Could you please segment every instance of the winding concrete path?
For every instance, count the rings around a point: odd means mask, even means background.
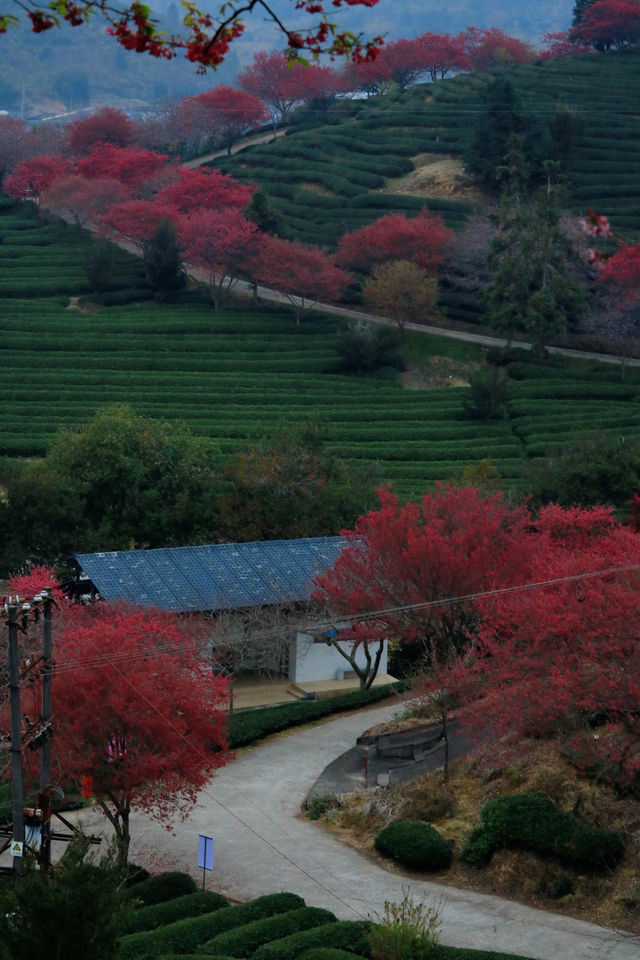
[[[353,745],[357,736],[367,727],[391,718],[399,709],[397,705],[373,709],[305,728],[243,751],[208,784],[186,822],[174,825],[173,832],[139,815],[133,815],[131,859],[143,863],[152,859],[168,868],[186,869],[197,876],[197,841],[199,832],[215,838],[215,868],[206,885],[240,900],[286,889],[301,894],[309,904],[326,907],[343,919],[357,919],[382,910],[385,900],[400,900],[408,886],[413,896],[441,906],[442,942],[453,945],[513,952],[541,960],[639,960],[640,938],[527,907],[494,897],[401,876],[385,869],[384,864],[339,842],[333,835],[298,815],[302,801],[324,768]],[[82,818],[87,829],[94,830],[104,823],[96,812]]]

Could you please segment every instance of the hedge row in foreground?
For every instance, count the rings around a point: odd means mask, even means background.
[[[207,891],[198,892],[178,897],[154,905],[142,907],[136,910],[123,932],[125,934],[143,931],[151,931],[182,919],[204,915],[229,906],[228,901],[218,893]]]
[[[253,956],[253,960],[296,960],[305,951],[315,947],[333,947],[366,957],[370,956],[369,945],[366,937],[367,923],[356,921],[341,921],[333,923],[326,924],[267,943],[260,947]]]
[[[481,813],[482,825],[471,834],[462,852],[462,858],[476,867],[487,865],[496,849],[515,848],[527,850],[546,856],[552,856],[579,866],[597,870],[614,867],[624,854],[624,843],[619,834],[592,827],[559,810],[548,797],[535,794],[517,794],[492,799],[483,806]]]
[[[206,943],[203,948],[204,953],[229,955],[239,959],[249,957],[262,945],[302,931],[337,921],[336,916],[326,909],[311,907],[303,907],[286,913],[258,920],[221,934]]]
[[[123,936],[120,942],[121,960],[130,960],[130,958],[156,958],[159,954],[175,951],[186,952],[200,950],[201,945],[226,931],[263,918],[296,909],[305,906],[304,900],[294,893],[280,893],[264,896],[240,905],[226,907],[202,916],[183,919],[156,930],[139,932]]]

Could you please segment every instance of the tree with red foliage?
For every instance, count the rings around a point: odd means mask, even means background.
[[[9,195],[24,200],[30,200],[37,204],[42,194],[57,180],[64,176],[70,168],[70,163],[56,156],[41,156],[30,160],[24,160],[17,164],[13,172],[6,177],[3,183],[3,190]]]
[[[615,292],[620,305],[626,307],[637,302],[640,297],[640,244],[634,245],[622,245],[618,251],[606,260],[599,277],[601,282],[610,286]]]
[[[71,216],[79,226],[91,221],[114,205],[124,202],[128,198],[129,192],[125,186],[117,180],[109,179],[91,180],[81,176],[71,174],[54,181],[47,191],[43,193],[40,199],[41,208],[49,210],[64,218]]]
[[[240,137],[256,129],[269,119],[264,105],[258,97],[243,90],[220,84],[211,90],[194,97],[185,98],[182,103],[182,108],[187,118],[187,124],[191,129],[195,128],[209,139],[213,146],[224,146],[230,156],[232,147]]]
[[[438,215],[431,215],[425,206],[419,216],[410,219],[403,214],[385,215],[367,226],[342,236],[337,250],[336,263],[353,269],[367,270],[376,264],[392,260],[410,260],[427,273],[433,273],[442,260],[445,246],[453,239],[453,234]]]
[[[330,257],[320,249],[297,242],[289,241],[267,234],[260,236],[257,250],[250,265],[251,278],[256,283],[263,284],[283,294],[294,308],[296,324],[300,323],[303,312],[315,303],[338,299],[350,282],[350,275],[335,265]]]
[[[227,0],[215,15],[199,9],[194,0],[184,0],[183,33],[168,35],[158,27],[151,8],[139,2],[111,5],[105,0],[89,0],[79,3],[74,0],[62,0],[58,3],[42,5],[38,0],[22,0],[18,5],[30,23],[33,32],[42,33],[65,22],[76,28],[97,14],[108,23],[107,32],[127,50],[147,53],[157,58],[173,59],[180,50],[188,60],[199,65],[199,73],[223,63],[232,41],[244,33],[244,15],[258,9],[287,39],[287,59],[300,58],[306,53],[315,59],[325,52],[332,56],[345,56],[356,60],[373,59],[383,42],[381,36],[368,39],[342,29],[328,17],[326,0],[298,0],[295,8],[315,18],[300,29],[290,29],[284,23],[278,11],[271,6],[269,0]],[[379,0],[331,0],[330,8],[360,5],[373,8]],[[0,13],[0,34],[19,25],[18,16]]]
[[[99,217],[99,222],[103,228],[119,237],[129,240],[141,247],[148,243],[162,220],[166,218],[177,224],[179,217],[179,212],[176,206],[161,201],[155,200],[129,200],[115,204]]]
[[[343,75],[330,67],[310,64],[306,66],[298,65],[294,66],[295,82],[298,97],[307,107],[318,108],[323,108],[329,105],[335,98],[338,93],[347,92]]]
[[[499,494],[485,499],[476,488],[437,487],[435,492],[422,496],[420,503],[403,504],[388,490],[380,491],[380,506],[359,519],[354,529],[342,532],[347,544],[331,571],[317,579],[318,588],[312,599],[323,604],[337,620],[363,615],[363,619],[355,621],[348,636],[351,643],[367,644],[383,637],[394,638],[411,649],[405,653],[414,661],[443,662],[468,644],[467,633],[478,621],[478,604],[473,595],[482,591],[525,581],[529,559],[521,547],[530,519],[525,508],[512,506]]]
[[[178,179],[160,191],[157,198],[160,203],[165,203],[173,206],[182,213],[189,213],[201,207],[214,210],[241,209],[250,202],[254,189],[215,169],[201,168],[190,169],[182,167],[178,172]]]
[[[546,33],[542,40],[543,48],[539,54],[539,59],[559,59],[564,57],[582,55],[582,54],[594,52],[595,48],[590,43],[586,43],[573,36],[571,31]]]
[[[427,32],[415,38],[422,48],[423,67],[429,74],[433,82],[444,77],[453,70],[463,70],[468,69],[468,61],[463,36],[459,34],[455,36],[448,34],[439,34]]]
[[[598,50],[616,49],[640,43],[640,4],[634,0],[598,0],[583,9],[581,22],[570,30],[570,37],[577,42],[593,45]]]
[[[286,122],[289,113],[294,104],[300,99],[297,84],[297,76],[301,67],[294,65],[290,68],[280,54],[273,52],[268,54],[265,50],[255,54],[252,64],[239,74],[237,80],[242,90],[260,99],[270,110],[272,124],[275,131],[279,125]]]
[[[258,232],[256,226],[245,218],[237,209],[219,210],[201,208],[179,218],[179,239],[185,262],[201,269],[207,277],[212,306],[217,309],[223,296],[229,292],[238,280],[247,275],[248,265],[255,245]]]
[[[197,793],[228,757],[223,706],[227,693],[225,680],[211,675],[211,670],[186,631],[174,615],[151,609],[117,607],[103,603],[89,608],[67,608],[55,639],[55,664],[53,684],[55,703],[55,730],[54,753],[66,780],[84,781],[114,829],[120,865],[126,866],[130,839],[129,820],[131,809],[138,809],[163,822],[176,815],[185,817],[195,802]]]
[[[531,45],[517,38],[510,36],[498,28],[482,29],[475,27],[468,27],[461,34],[468,65],[470,70],[485,70],[511,63],[531,63],[535,56],[535,51]]]
[[[101,144],[94,147],[88,155],[76,161],[75,171],[86,178],[95,179],[110,179],[118,181],[133,189],[147,181],[160,171],[167,163],[168,156],[133,147],[120,147],[113,144]]]
[[[392,80],[401,90],[405,90],[412,84],[424,73],[426,68],[425,64],[424,47],[419,38],[413,39],[402,39],[386,44],[382,49],[375,62],[384,64],[387,69]]]
[[[121,147],[128,147],[133,141],[135,134],[135,125],[123,111],[109,107],[104,107],[89,116],[73,121],[67,128],[68,136],[67,143],[69,152],[74,156],[84,156],[91,152],[96,145],[109,143]]]
[[[543,509],[525,533],[519,550],[529,558],[529,569],[522,588],[478,599],[479,627],[470,634],[470,643],[447,661],[441,661],[425,685],[424,695],[446,688],[461,706],[458,718],[464,732],[481,738],[484,745],[500,739],[504,750],[516,753],[526,739],[555,740],[580,770],[595,770],[624,788],[638,783],[640,776],[640,646],[636,628],[640,607],[637,570],[640,563],[640,534],[616,523],[609,507],[563,509],[552,505]]]
[[[342,72],[347,89],[352,91],[365,93],[367,97],[381,95],[389,90],[392,80],[390,63],[382,61],[377,56],[376,60],[359,63],[350,63],[345,66]]]

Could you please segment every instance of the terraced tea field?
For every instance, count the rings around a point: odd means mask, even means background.
[[[509,418],[487,424],[463,418],[464,386],[410,391],[397,382],[340,374],[336,342],[339,320],[314,313],[297,328],[289,311],[265,305],[256,310],[242,304],[217,312],[199,301],[167,305],[145,300],[84,311],[69,308],[69,300],[88,289],[82,265],[91,238],[65,226],[41,224],[24,208],[0,210],[0,320],[3,377],[0,382],[0,455],[27,456],[43,454],[57,429],[85,423],[102,403],[129,402],[139,414],[186,421],[197,434],[210,438],[222,457],[284,426],[313,421],[336,456],[369,464],[372,477],[391,482],[402,497],[415,497],[435,481],[451,478],[469,464],[490,456],[508,487],[517,487],[527,457],[542,455],[562,443],[569,431],[578,433],[599,426],[624,436],[640,435],[640,385],[636,382],[620,384],[615,368],[572,375],[559,369],[515,368],[510,388]],[[140,283],[140,263],[118,251],[120,290],[114,288],[110,300],[127,299],[124,289]]]

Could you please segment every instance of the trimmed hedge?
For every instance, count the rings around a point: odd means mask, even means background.
[[[126,896],[131,899],[142,901],[142,905],[147,906],[158,904],[185,895],[194,893],[198,890],[194,879],[189,875],[183,872],[171,871],[152,876],[126,889]]]
[[[160,953],[174,951],[192,951],[226,931],[263,918],[290,911],[305,906],[304,900],[296,894],[284,892],[261,897],[240,905],[225,907],[203,916],[182,919],[156,930],[139,932],[123,936],[120,941],[121,959],[154,957]]]
[[[378,851],[408,868],[423,871],[435,871],[445,869],[450,866],[452,858],[452,847],[433,826],[420,820],[400,820],[390,824],[378,833],[375,839],[375,846]]]
[[[316,947],[306,951],[297,958],[297,960],[353,960],[355,955],[350,951],[343,950],[338,948],[324,947]]]
[[[218,893],[207,891],[200,891],[179,897],[154,905],[142,907],[136,910],[123,932],[127,934],[142,931],[150,931],[185,918],[211,913],[229,906],[228,901]]]
[[[323,700],[301,701],[280,706],[262,708],[234,714],[229,725],[228,735],[230,747],[234,748],[254,742],[273,733],[297,726],[331,714],[357,708],[378,701],[404,689],[403,683],[396,683],[340,695]]]
[[[303,908],[255,921],[219,935],[206,943],[203,948],[203,953],[231,955],[238,958],[250,957],[262,945],[318,926],[337,921],[336,916],[326,909],[312,907]]]
[[[549,798],[534,793],[511,795],[492,799],[483,806],[481,813],[482,825],[469,836],[462,853],[462,859],[476,866],[482,866],[489,862],[494,851],[504,847],[528,850],[546,856],[551,856],[578,866],[598,870],[614,868],[624,853],[624,844],[620,834],[592,827],[558,810]]]
[[[341,921],[320,926],[262,945],[253,956],[253,960],[296,960],[304,952],[314,947],[330,947],[340,949],[366,957],[370,956],[369,946],[366,936],[367,922],[353,921]]]

